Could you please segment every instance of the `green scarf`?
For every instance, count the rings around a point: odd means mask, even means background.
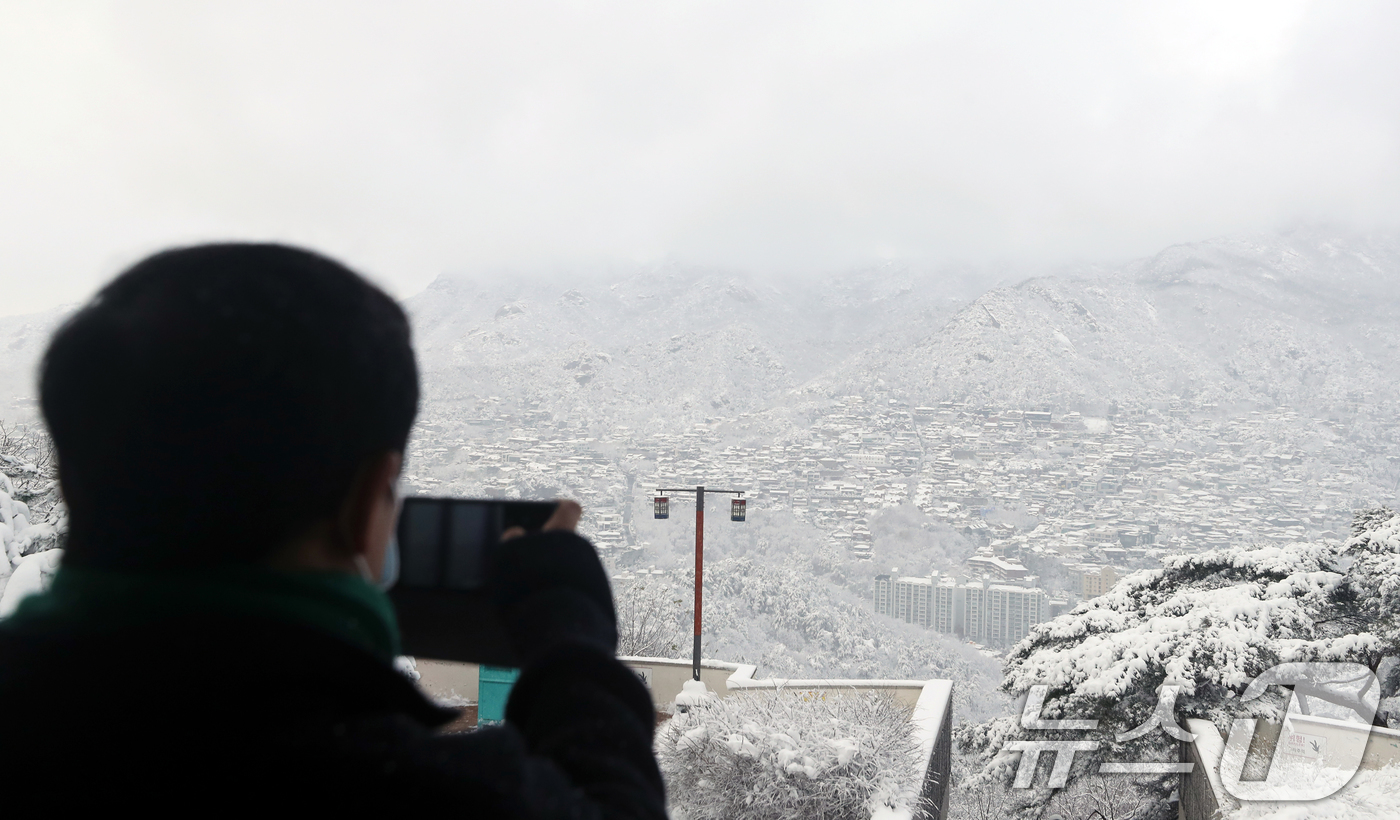
[[[208,571],[135,572],[64,566],[59,569],[49,590],[26,598],[4,623],[5,627],[39,631],[51,628],[117,628],[203,613],[211,613],[267,617],[314,627],[360,646],[388,662],[400,654],[398,627],[391,602],[382,591],[353,574],[325,571],[277,571],[256,567],[234,567]]]

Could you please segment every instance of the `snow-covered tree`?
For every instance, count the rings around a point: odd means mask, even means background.
[[[1176,741],[1152,721],[1160,703],[1173,698],[1171,714],[1179,726],[1186,717],[1209,719],[1226,732],[1232,719],[1243,717],[1279,718],[1289,695],[1275,688],[1243,703],[1239,697],[1257,676],[1280,663],[1318,661],[1358,663],[1378,673],[1394,667],[1387,659],[1400,654],[1394,605],[1400,601],[1400,518],[1387,508],[1358,513],[1351,538],[1344,545],[1329,541],[1215,550],[1165,559],[1162,569],[1135,572],[1102,596],[1083,602],[1071,612],[1036,628],[1008,656],[1002,689],[1023,697],[1035,687],[1045,687],[1039,719],[1097,719],[1098,751],[1076,755],[1074,774],[1096,771],[1099,761],[1167,761],[1175,758]],[[960,749],[981,761],[983,777],[1006,778],[1018,763],[1018,755],[1002,752],[1008,740],[1086,740],[1085,730],[1023,728],[1020,717],[1005,717],[959,732]],[[1043,805],[1050,795],[1041,776],[1037,788],[1023,791],[1022,805]],[[1162,776],[1155,787],[1164,798],[1175,776]],[[1381,696],[1395,695],[1395,675],[1382,684]],[[1347,706],[1344,693],[1330,698]],[[1153,730],[1143,733],[1132,731],[1146,724]]]
[[[949,797],[950,820],[1004,820],[1019,808],[1018,795],[1006,788],[1006,784],[998,779],[985,776],[979,769],[977,755],[970,747],[988,736],[975,724],[962,723],[954,729],[954,746],[962,753],[953,755],[951,776],[952,790]]]
[[[67,527],[67,513],[59,493],[55,456],[52,443],[43,430],[21,425],[7,426],[0,422],[0,597],[12,578],[12,573],[25,558],[56,548]],[[24,573],[23,578],[32,574],[46,578],[52,574],[53,561],[42,561]]]
[[[1386,660],[1400,654],[1400,516],[1387,507],[1357,512],[1351,535],[1344,548],[1344,560],[1349,561],[1345,584],[1338,592],[1338,606],[1334,614],[1339,625],[1358,636],[1358,656],[1366,648],[1360,636],[1373,636],[1364,658],[1368,666],[1382,678],[1382,697],[1393,698],[1400,690],[1400,664]],[[1400,710],[1387,708],[1383,699],[1381,713],[1393,725],[1400,723]]]
[[[685,614],[689,612],[691,604],[685,593],[674,585],[660,580],[639,580],[620,583],[614,590],[618,632],[618,655],[632,656],[674,658],[688,649],[685,631]]]
[[[1063,789],[1058,790],[1043,807],[1044,817],[1099,818],[1103,820],[1142,820],[1162,813],[1154,810],[1153,802],[1161,803],[1151,788],[1121,775],[1106,775],[1091,773],[1078,778]]]
[[[882,693],[805,692],[780,690],[708,698],[667,722],[656,739],[657,758],[667,781],[673,816],[687,820],[777,820],[796,817],[866,820],[881,809],[891,816],[910,816],[920,801],[920,748],[914,737],[909,712]]]
[[[845,570],[828,551],[817,550],[811,555],[793,555],[776,564],[765,563],[760,556],[716,560],[705,569],[704,656],[756,664],[765,676],[810,678],[860,678],[946,679],[958,682],[954,689],[954,710],[960,715],[976,718],[1001,711],[1003,699],[995,693],[998,662],[953,637],[873,614],[866,599],[836,584],[832,578]],[[680,584],[688,586],[693,575],[686,574]],[[690,613],[688,598],[683,611]]]

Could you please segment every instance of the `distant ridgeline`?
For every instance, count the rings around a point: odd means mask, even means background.
[[[957,270],[917,271],[891,264],[834,275],[768,277],[667,266],[566,280],[513,275],[473,279],[446,274],[408,301],[426,387],[425,407],[457,410],[489,425],[501,414],[591,424],[688,423],[749,413],[804,413],[838,396],[861,395],[869,401],[896,400],[912,407],[950,399],[975,406],[1084,411],[1087,415],[1182,402],[1313,409],[1392,400],[1400,383],[1400,325],[1392,320],[1400,301],[1400,237],[1394,234],[1359,236],[1314,229],[1275,235],[1229,238],[1172,246],[1152,257],[1114,268],[1078,268],[1005,286],[1004,273]],[[33,368],[64,308],[28,316],[0,317],[0,418],[33,417]]]
[[[1302,231],[1283,235],[1214,240],[1178,246],[1117,269],[1083,269],[986,290],[991,278],[883,268],[801,279],[761,278],[670,267],[565,283],[502,277],[480,282],[444,276],[409,301],[431,404],[469,402],[472,408],[492,395],[510,411],[589,422],[641,422],[659,415],[674,425],[783,408],[800,410],[846,394],[923,406],[950,399],[974,405],[1102,413],[1181,401],[1229,406],[1322,408],[1393,399],[1400,376],[1400,326],[1392,320],[1400,300],[1400,243],[1395,236],[1347,236]]]

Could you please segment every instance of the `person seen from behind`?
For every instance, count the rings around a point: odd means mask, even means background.
[[[468,818],[665,818],[665,791],[652,751],[654,712],[646,688],[616,657],[615,614],[606,576],[591,546],[574,532],[581,509],[562,501],[544,532],[515,540],[492,593],[515,650],[525,660],[502,726],[458,734],[441,731],[458,714],[433,702],[393,666],[400,649],[393,608],[379,587],[398,510],[398,480],[420,393],[406,315],[392,299],[346,267],[314,252],[273,244],[220,244],[169,250],[142,261],[113,280],[56,332],[42,364],[41,406],[56,447],[69,525],[63,561],[48,591],[28,597],[0,626],[0,752],[12,783],[47,808],[132,806],[200,814],[243,808],[370,812],[439,808]]]

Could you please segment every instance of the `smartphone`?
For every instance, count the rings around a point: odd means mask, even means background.
[[[556,509],[557,502],[413,497],[404,499],[398,522],[399,577],[388,593],[396,609],[404,654],[428,658],[517,668],[521,662],[510,645],[491,600],[489,591],[497,553],[510,545],[500,542],[503,531],[517,526],[528,532],[538,532]]]

